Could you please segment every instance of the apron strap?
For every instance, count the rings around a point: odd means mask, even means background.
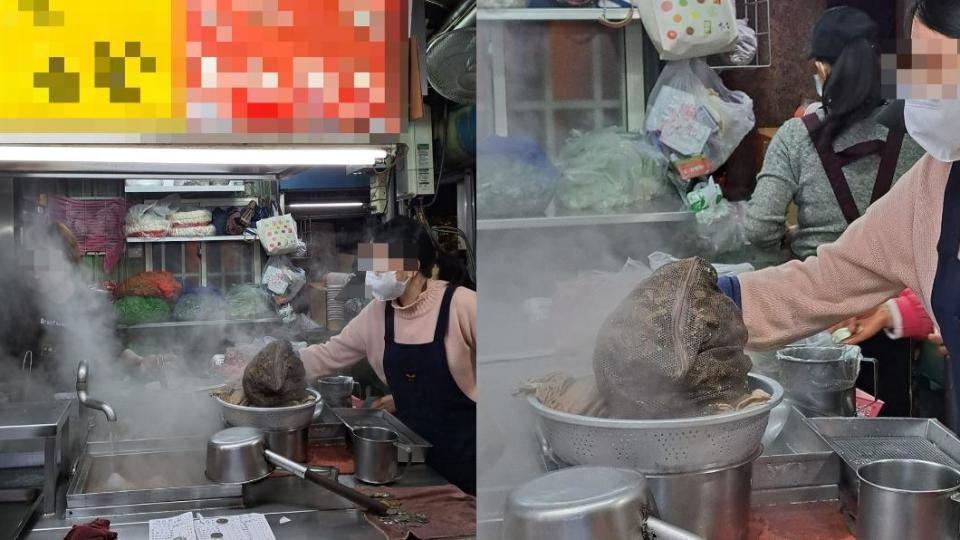
[[[385,304],[385,331],[384,335],[385,339],[385,343],[394,343],[395,339],[394,328],[394,310],[392,306],[392,301],[387,301]]]
[[[802,120],[810,135],[840,208],[848,224],[852,223],[861,216],[843,171],[844,166],[870,155],[881,154],[881,163],[875,180],[871,203],[889,191],[895,172],[904,133],[890,131],[886,141],[875,140],[859,143],[836,153],[831,146],[812,136],[822,122],[816,112],[803,117]]]
[[[881,161],[879,166],[871,200],[871,204],[886,194],[891,188],[896,172],[896,168],[900,155],[904,138],[904,132],[900,131],[889,130],[881,156]]]
[[[458,286],[452,286],[448,284],[445,291],[437,321],[437,325],[434,336],[434,343],[438,343],[443,344],[446,336],[449,325],[449,317],[450,307],[452,303],[452,298]]]

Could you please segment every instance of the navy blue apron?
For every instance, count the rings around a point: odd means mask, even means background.
[[[456,287],[448,286],[444,294],[432,343],[413,345],[396,343],[394,332],[394,311],[390,302],[385,305],[385,346],[383,364],[387,382],[393,395],[399,419],[434,446],[427,453],[426,463],[449,481],[468,494],[476,495],[476,403],[463,393],[450,373],[445,346],[451,301]]]
[[[946,364],[946,388],[945,394],[947,423],[954,432],[960,432],[960,418],[957,413],[957,408],[960,398],[957,394],[958,387],[954,378],[958,371],[956,363],[960,358],[960,260],[958,256],[960,252],[960,163],[953,163],[945,192],[940,236],[938,244],[938,264],[932,292],[931,304],[945,344],[951,354]]]

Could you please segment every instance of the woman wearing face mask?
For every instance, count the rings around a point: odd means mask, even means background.
[[[390,271],[367,272],[367,283],[375,299],[336,336],[327,343],[308,347],[301,351],[301,358],[310,377],[327,375],[367,358],[377,374],[390,388],[398,417],[433,445],[427,456],[427,464],[465,492],[475,495],[476,467],[476,293],[457,284],[466,276],[465,270],[436,248],[427,230],[416,221],[398,216],[381,226],[373,235],[373,244],[388,246]],[[432,278],[435,266],[441,269],[440,275],[449,274],[451,282]]]
[[[815,254],[819,245],[835,241],[869,204],[887,192],[894,181],[921,158],[923,151],[912,139],[877,123],[872,117],[883,103],[881,96],[880,58],[876,42],[877,26],[868,15],[854,8],[840,7],[825,11],[812,31],[809,55],[816,73],[815,79],[823,105],[802,118],[788,120],[778,131],[769,146],[746,214],[745,229],[751,243],[762,248],[778,248],[787,234],[786,211],[791,202],[797,206],[797,229],[792,232],[789,246],[794,257],[802,259]]]
[[[932,316],[951,358],[947,365],[947,417],[952,430],[960,430],[960,418],[957,413],[958,396],[954,363],[960,350],[960,164],[960,100],[925,100],[936,91],[955,99],[960,85],[960,66],[956,58],[960,39],[960,3],[955,0],[918,0],[911,10],[911,41],[914,71],[902,79],[913,81],[907,91],[913,99],[907,99],[904,115],[907,130],[928,153],[888,193],[869,208],[861,219],[855,220],[835,243],[822,246],[814,257],[719,281],[720,288],[740,306],[749,331],[749,347],[760,350],[775,348],[814,333],[844,319],[867,311],[909,288],[918,296],[927,312]]]

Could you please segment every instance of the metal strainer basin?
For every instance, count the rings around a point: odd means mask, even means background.
[[[315,390],[308,388],[307,391],[313,399],[301,405],[282,407],[255,407],[235,405],[226,402],[214,395],[214,399],[219,403],[224,422],[230,426],[237,427],[253,427],[268,430],[289,430],[305,428],[309,426],[322,404],[319,393]]]
[[[673,473],[694,472],[741,463],[749,459],[760,447],[771,410],[782,401],[784,392],[779,383],[767,377],[749,373],[749,391],[760,389],[771,395],[771,399],[761,406],[709,416],[661,420],[629,420],[587,417],[560,412],[546,407],[534,396],[529,396],[528,401],[538,416],[538,433],[543,453],[549,458],[564,465],[593,465],[626,468],[649,473]]]

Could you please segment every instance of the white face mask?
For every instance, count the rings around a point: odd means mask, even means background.
[[[960,100],[917,100],[909,99],[905,101],[904,117],[907,131],[914,140],[935,159],[944,162],[960,161]]]
[[[403,294],[410,279],[402,281],[397,280],[397,271],[392,271],[377,273],[368,271],[366,274],[365,283],[370,288],[375,299],[382,301],[391,301],[397,299]]]
[[[823,97],[824,82],[822,78],[821,78],[819,74],[815,74],[814,77],[816,90],[818,97]]]

